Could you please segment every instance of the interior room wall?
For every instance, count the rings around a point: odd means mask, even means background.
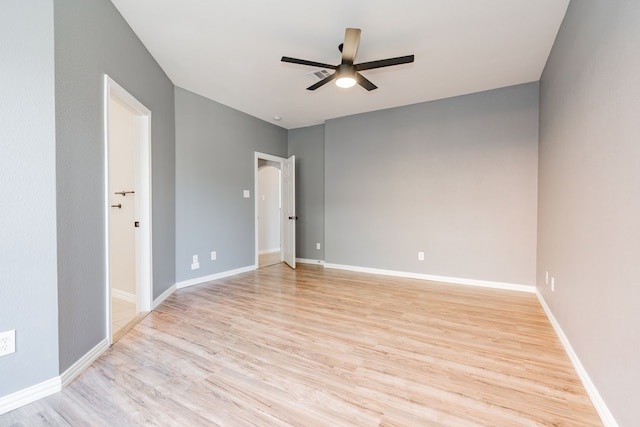
[[[136,193],[125,197],[112,195],[117,191],[131,191],[136,190],[135,162],[136,154],[136,116],[130,112],[128,108],[114,97],[109,103],[109,121],[108,125],[109,141],[109,186],[111,190],[110,203],[118,203],[122,207],[110,210],[110,230],[109,277],[112,290],[121,291],[120,295],[127,294],[131,297],[135,297],[136,291],[136,245],[135,230],[132,226],[136,219],[135,210]]]
[[[539,215],[537,286],[564,332],[585,369],[620,426],[637,426],[640,421],[640,264],[640,85],[640,31],[640,3],[633,1],[604,2],[593,0],[571,2],[541,79],[540,98]],[[544,282],[547,270],[554,277],[555,292]]]
[[[0,332],[16,330],[16,353],[0,357],[0,398],[58,376],[58,328],[56,244],[55,140],[53,2],[37,0],[3,2],[0,17],[0,140]]]
[[[255,169],[255,151],[285,158],[287,147],[287,131],[283,129],[183,89],[175,87],[176,135],[176,278],[178,282],[255,265],[255,201],[254,197]],[[194,254],[198,256],[199,268],[192,271],[191,266]],[[217,251],[217,260],[211,260],[210,251]],[[250,198],[243,198],[244,189],[250,192]]]
[[[259,253],[268,253],[280,251],[281,212],[280,201],[280,165],[276,162],[259,159],[258,168],[258,210],[258,233]]]
[[[63,0],[54,2],[56,146],[57,224],[60,373],[64,371],[106,338],[105,225],[104,166],[105,162],[103,105],[104,101],[103,74],[107,74],[143,104],[152,111],[151,147],[152,159],[152,227],[153,297],[157,297],[175,283],[174,263],[175,243],[175,202],[174,171],[175,141],[173,85],[109,0]]]
[[[327,263],[525,285],[535,285],[538,121],[538,83],[531,83],[481,93],[330,120],[325,125],[325,257]],[[425,252],[425,261],[418,261],[418,251]]]
[[[288,131],[288,156],[296,155],[296,214],[298,218],[296,225],[296,257],[311,260],[324,260],[324,249],[325,245],[324,234],[324,196],[325,191],[324,180],[324,124],[308,127],[295,129]],[[316,248],[319,242],[320,249]]]

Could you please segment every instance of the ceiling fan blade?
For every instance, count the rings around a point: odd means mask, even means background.
[[[342,50],[342,63],[354,64],[354,63],[358,48],[360,39],[361,31],[360,29],[348,28],[345,31],[345,36],[343,45]]]
[[[337,67],[338,66],[317,62],[294,58],[283,56],[281,59],[282,62],[292,63],[297,64],[310,66],[314,67],[334,69],[334,71]]]
[[[313,91],[335,79],[337,77],[337,73],[333,73],[333,74],[329,76],[307,88],[307,90]]]
[[[361,86],[367,90],[370,91],[372,90],[377,89],[377,86],[363,76],[359,73],[356,73],[356,82]]]
[[[373,69],[391,66],[403,64],[410,63],[414,62],[414,54],[405,56],[374,61],[357,64],[355,66],[358,71],[368,70]]]

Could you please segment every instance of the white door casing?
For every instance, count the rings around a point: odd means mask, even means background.
[[[107,304],[106,329],[109,342],[112,343],[111,318],[111,277],[110,270],[112,250],[110,240],[114,209],[111,205],[121,203],[124,198],[130,197],[126,206],[133,209],[135,219],[140,227],[129,226],[134,230],[135,285],[136,305],[136,312],[147,312],[151,310],[152,304],[152,282],[151,199],[151,111],[142,104],[108,76],[104,74],[104,125],[105,187],[105,236],[106,298]],[[133,114],[133,137],[135,141],[133,149],[133,156],[135,160],[134,189],[112,188],[110,181],[110,170],[115,166],[110,164],[109,121],[109,115],[110,105],[115,101]],[[113,194],[120,191],[135,191],[135,196],[128,194],[124,196]]]
[[[259,194],[258,169],[259,159],[276,162],[280,164],[281,178],[280,186],[281,190],[281,224],[280,228],[281,234],[281,260],[285,261],[289,265],[295,268],[295,249],[296,245],[295,226],[295,220],[288,220],[289,216],[295,217],[295,156],[288,159],[259,152],[255,152],[254,164],[255,180],[254,185],[255,205],[254,209],[255,225],[255,268],[259,268],[259,201],[257,195]],[[285,187],[285,165],[289,164],[289,192]],[[288,215],[286,205],[293,207],[292,215]],[[285,258],[285,251],[288,255],[288,262]]]

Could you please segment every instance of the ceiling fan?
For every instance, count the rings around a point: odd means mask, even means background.
[[[368,70],[385,67],[409,63],[414,62],[414,55],[410,55],[368,62],[358,64],[354,64],[360,39],[361,30],[353,28],[346,28],[344,42],[339,45],[339,49],[342,53],[342,60],[340,65],[333,65],[283,56],[281,61],[291,63],[336,70],[334,73],[307,88],[307,90],[315,90],[331,81],[336,80],[336,85],[344,88],[351,87],[357,83],[368,91],[374,90],[378,87],[363,76],[360,71]]]

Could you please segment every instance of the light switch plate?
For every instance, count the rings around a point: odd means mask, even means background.
[[[246,198],[250,198],[250,190],[243,190],[243,197]]]

